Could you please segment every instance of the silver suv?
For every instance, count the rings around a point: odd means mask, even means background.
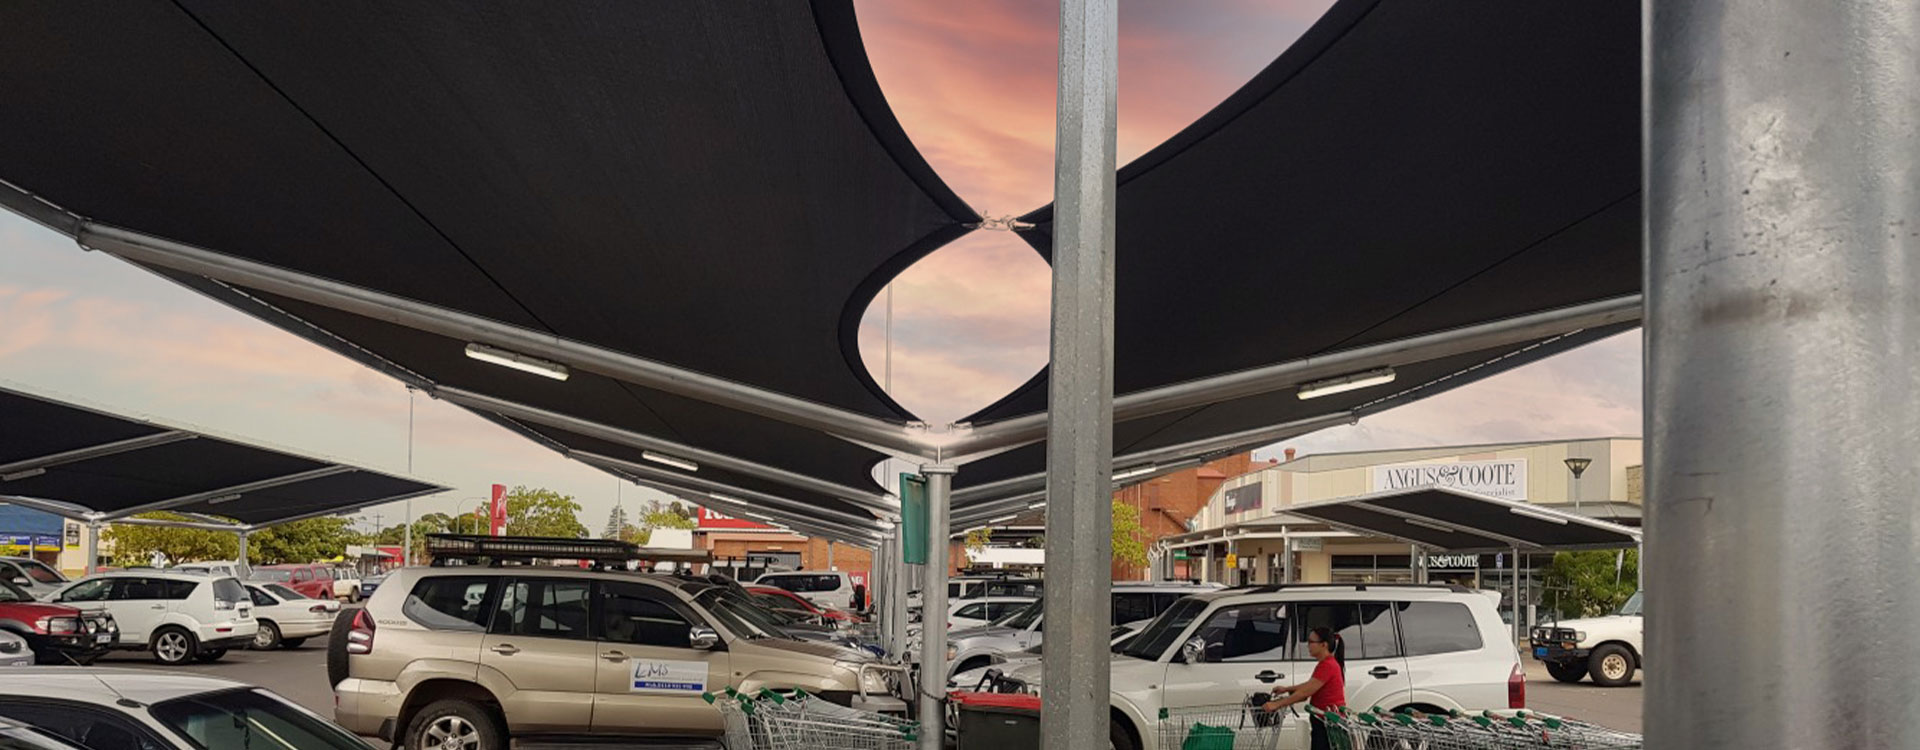
[[[947,654],[947,677],[987,666],[1039,645],[1043,636],[1043,600],[1039,600],[1016,612],[984,626],[954,630],[949,634]],[[1184,582],[1113,582],[1111,598],[1111,624],[1117,626],[1150,620],[1186,596],[1221,589],[1221,584]]]
[[[504,750],[510,738],[566,735],[716,737],[723,731],[719,714],[700,695],[725,689],[802,688],[834,701],[880,711],[903,711],[896,670],[877,663],[867,654],[827,644],[793,640],[734,589],[699,580],[664,575],[531,567],[404,568],[391,573],[365,606],[334,632],[328,664],[336,695],[336,721],[353,731],[396,741],[408,750],[450,747]]]

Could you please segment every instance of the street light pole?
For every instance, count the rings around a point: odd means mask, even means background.
[[[1577,511],[1580,507],[1580,479],[1582,475],[1592,462],[1592,458],[1574,458],[1570,457],[1563,461],[1573,475],[1572,490],[1572,504]]]

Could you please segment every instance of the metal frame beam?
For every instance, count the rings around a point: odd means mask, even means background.
[[[576,433],[639,449],[671,454],[703,466],[711,466],[812,492],[833,496],[882,513],[898,515],[899,503],[878,490],[862,490],[798,473],[671,441],[457,388],[434,386],[425,389],[430,396],[469,408],[485,410],[513,419]]]
[[[435,487],[429,489],[368,501],[347,506],[311,511],[269,521],[247,525],[251,531],[312,518],[353,513],[369,507],[448,492],[450,488]]]
[[[0,495],[0,504],[10,504],[45,512],[68,519],[87,522],[99,520],[102,514],[73,504],[28,497],[9,495]]]
[[[156,519],[122,518],[103,522],[107,523],[172,528],[182,528],[234,532],[243,532],[249,530],[249,526],[242,524],[225,524],[208,522],[174,521]]]
[[[879,535],[881,531],[847,526],[816,518],[793,516],[792,512],[777,508],[771,509],[746,502],[725,499],[724,495],[717,497],[712,493],[626,474],[616,467],[600,467],[637,484],[661,491],[695,504],[726,510],[737,515],[764,518],[796,530],[847,543],[862,543]]]
[[[638,477],[682,487],[690,491],[730,495],[744,499],[751,499],[809,514],[813,518],[838,521],[855,528],[868,527],[878,528],[880,519],[817,506],[757,491],[737,487],[705,478],[678,473],[646,464],[584,451],[568,449],[566,455],[588,464],[608,468],[615,468]]]
[[[196,434],[178,430],[170,430],[154,434],[75,449],[0,465],[0,476],[78,462],[196,438]]]
[[[336,464],[296,473],[249,482],[231,486],[148,503],[105,514],[100,519],[116,522],[137,514],[162,510],[189,505],[226,495],[242,494],[288,485],[329,476],[357,471],[354,467]]]

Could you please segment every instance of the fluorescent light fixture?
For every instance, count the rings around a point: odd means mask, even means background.
[[[692,461],[674,456],[648,451],[643,451],[642,456],[645,460],[682,469],[688,471],[698,471],[698,464]]]
[[[1046,500],[1039,500],[1028,505],[1027,509],[1039,509],[1044,508],[1048,505]]]
[[[733,503],[744,506],[750,505],[747,501],[718,493],[708,493],[710,497],[716,500],[724,502]]]
[[[1418,519],[1404,519],[1407,524],[1415,526],[1443,532],[1454,533],[1460,530],[1452,526],[1436,522],[1431,522]]]
[[[1014,514],[988,519],[985,523],[990,525],[1002,523],[1016,519],[1018,515]]]
[[[1150,463],[1124,470],[1113,475],[1112,480],[1117,481],[1152,473],[1158,470],[1159,467],[1155,464]]]
[[[1560,525],[1568,525],[1568,519],[1559,515],[1541,510],[1523,507],[1513,507],[1509,509],[1512,514]]]
[[[567,380],[570,374],[567,366],[515,352],[478,343],[469,343],[465,350],[466,355],[470,358],[562,381]]]
[[[42,475],[46,473],[46,468],[32,468],[6,474],[0,474],[0,481],[12,481],[34,477]]]
[[[205,501],[210,505],[225,503],[240,499],[244,495],[237,493],[218,496]]]
[[[1304,400],[1393,382],[1396,377],[1395,371],[1389,366],[1313,382],[1302,385],[1298,391],[1298,398]]]

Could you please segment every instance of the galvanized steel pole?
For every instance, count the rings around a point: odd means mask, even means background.
[[[1648,4],[1646,140],[1646,389],[1648,579],[1646,746],[1716,750],[1920,748],[1912,689],[1920,677],[1920,594],[1912,573],[1920,550],[1920,460],[1920,226],[1920,4],[1907,0],[1698,0]]]
[[[892,590],[888,613],[888,625],[894,645],[893,653],[903,662],[908,660],[906,631],[909,617],[909,595],[913,584],[908,565],[904,561],[904,535],[906,527],[902,524],[896,528],[889,553],[894,571]]]
[[[928,539],[922,585],[922,604],[919,715],[921,730],[919,741],[922,750],[944,750],[944,698],[946,691],[947,603],[948,556],[950,540],[948,509],[955,466],[929,463],[920,469],[927,482]]]
[[[1117,77],[1117,0],[1061,0],[1058,78],[1050,377],[1047,421],[1047,577],[1072,584],[1050,587],[1044,602],[1044,644],[1041,745],[1050,750],[1104,750],[1109,744],[1110,649],[1111,534]]]

